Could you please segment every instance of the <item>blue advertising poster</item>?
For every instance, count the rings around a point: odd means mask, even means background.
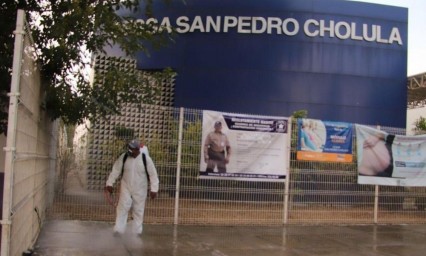
[[[203,111],[203,123],[200,170],[200,178],[245,180],[262,181],[284,181],[287,173],[289,154],[289,147],[288,118],[283,117],[261,116],[257,116],[238,114],[234,114],[212,111]]]
[[[426,135],[411,136],[393,135],[383,131],[366,126],[360,125],[356,125],[358,172],[358,183],[361,184],[387,185],[392,186],[426,186]]]
[[[331,162],[352,162],[353,158],[352,153],[352,134],[353,126],[351,123],[339,122],[324,121],[312,119],[298,119],[297,123],[298,125],[298,133],[297,158],[299,160],[324,161]]]

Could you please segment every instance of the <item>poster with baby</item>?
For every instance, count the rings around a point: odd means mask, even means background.
[[[320,161],[323,162],[345,162],[349,163],[353,161],[352,147],[353,131],[353,126],[351,123],[326,121],[311,119],[297,119],[298,129],[297,160]]]
[[[358,166],[358,184],[368,184],[398,186],[426,186],[426,135],[408,136],[390,134],[384,131],[367,126],[361,125],[356,125],[357,160]]]

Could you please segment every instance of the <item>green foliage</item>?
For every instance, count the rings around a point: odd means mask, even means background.
[[[126,148],[127,140],[126,140],[122,138],[115,138],[115,139],[107,141],[107,142],[101,145],[101,149],[104,153],[103,154],[99,156],[99,161],[100,159],[102,164],[101,165],[97,167],[106,175],[111,171],[111,168],[115,161],[120,155],[126,151]],[[91,161],[95,161],[97,160],[91,159]]]
[[[291,145],[292,148],[296,148],[297,146],[297,137],[298,139],[297,132],[297,119],[300,118],[307,118],[308,116],[308,111],[306,110],[298,110],[292,113],[294,114],[291,115],[292,119],[292,124]],[[291,158],[294,159],[295,159],[295,153],[294,151]]]
[[[166,190],[171,189],[175,186],[176,178],[176,164],[178,156],[179,134],[179,121],[177,117],[170,117],[169,121],[166,121],[168,133],[153,136],[147,143],[150,154],[156,165],[157,169],[161,174],[162,178],[161,182]],[[202,122],[201,118],[195,118],[192,120],[185,120],[182,132],[180,167],[181,171],[182,183],[189,182],[187,181],[193,182],[197,179],[199,171],[200,155],[201,145],[200,147],[202,132]]]
[[[294,112],[293,111],[292,117],[295,118],[307,118],[308,116],[308,111],[306,110],[298,110]]]
[[[0,80],[2,81],[0,84],[0,134],[5,133],[7,128],[7,124],[9,100],[7,94],[10,90],[11,76],[11,72],[13,57],[14,39],[13,34],[16,24],[16,11],[18,7],[18,4],[11,1],[6,1],[6,3],[0,3],[0,16],[2,17],[0,20],[0,26],[2,33],[0,33],[0,59],[2,60],[2,64],[0,66]]]
[[[140,52],[147,52],[148,47],[161,47],[170,41],[173,34],[158,31],[153,25],[137,23],[135,13],[145,12],[147,16],[152,16],[152,8],[153,0],[143,1],[143,8],[138,0],[87,1],[79,0],[70,1],[64,0],[11,0],[0,3],[0,14],[2,18],[0,24],[0,55],[2,62],[0,69],[0,77],[3,81],[0,85],[0,133],[5,133],[7,126],[7,113],[8,101],[7,94],[10,90],[10,70],[12,66],[13,52],[13,32],[15,28],[17,10],[22,9],[26,11],[37,53],[42,77],[42,83],[46,90],[44,106],[52,120],[62,118],[66,124],[81,124],[86,118],[95,119],[111,114],[119,114],[120,104],[125,103],[151,103],[157,91],[145,82],[140,82],[140,75],[136,72],[127,72],[111,68],[105,75],[105,87],[91,86],[86,69],[91,66],[91,53],[103,53],[106,46],[117,45],[129,58]],[[154,77],[151,84],[161,81],[166,77],[170,77],[174,73],[169,70]],[[127,10],[128,16],[119,16],[117,11]]]
[[[426,132],[426,118],[422,117],[421,117],[414,122],[415,128],[413,129],[416,133],[420,133],[422,134]]]
[[[201,142],[202,130],[202,124],[201,119],[196,118],[195,120],[191,121],[186,120],[182,131],[181,154],[181,165],[182,169],[187,169],[188,167],[200,162],[200,151],[201,149],[200,145],[194,142]],[[157,135],[150,140],[149,145],[150,155],[158,162],[174,164],[177,160],[177,156],[179,139],[179,120],[172,120],[166,123],[170,124],[168,128],[170,132],[168,135],[167,143],[165,143],[164,138],[159,140]],[[197,173],[198,175],[198,168]]]

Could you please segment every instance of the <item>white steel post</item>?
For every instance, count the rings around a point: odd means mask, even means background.
[[[374,224],[377,224],[378,222],[378,212],[379,196],[379,186],[377,185],[375,185],[375,189],[374,202]],[[378,128],[376,129],[381,130],[381,127],[379,126],[376,127]]]
[[[179,224],[178,223],[179,205],[179,201],[180,181],[181,167],[182,147],[183,127],[184,112],[184,108],[181,107],[180,110],[179,121],[178,142],[177,162],[176,181],[175,203],[174,222],[175,225]]]
[[[287,173],[285,179],[285,186],[284,203],[284,207],[283,224],[287,224],[288,222],[288,213],[289,195],[290,175],[290,171],[291,151],[292,131],[292,119],[291,116],[288,120],[287,129],[288,139],[288,143],[287,147],[288,149],[288,153],[286,157],[285,155],[286,163],[286,169]]]
[[[378,212],[379,196],[379,186],[377,185],[375,185],[375,189],[374,210],[374,224],[377,224],[378,222]]]
[[[13,65],[11,86],[9,105],[7,136],[6,147],[4,148],[5,154],[4,184],[3,205],[3,218],[1,222],[2,227],[1,256],[9,256],[10,249],[11,223],[12,225],[11,214],[13,194],[12,192],[13,186],[14,162],[16,151],[16,137],[17,117],[20,79],[24,36],[25,32],[24,28],[25,12],[22,10],[18,10],[17,17],[15,35]]]

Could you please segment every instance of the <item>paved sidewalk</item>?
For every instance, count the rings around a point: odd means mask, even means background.
[[[339,226],[328,225],[320,226],[253,227],[228,227],[202,226],[144,225],[143,235],[140,237],[135,234],[125,234],[119,237],[113,237],[112,223],[79,221],[50,221],[45,224],[36,244],[34,255],[57,256],[124,256],[128,255],[161,256],[241,256],[310,256],[314,255],[341,256],[422,256],[426,255],[426,225],[373,225]]]

